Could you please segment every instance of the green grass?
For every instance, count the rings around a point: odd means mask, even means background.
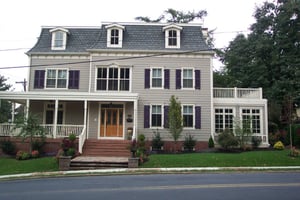
[[[300,157],[295,158],[288,156],[290,150],[284,150],[282,151],[253,151],[238,153],[200,153],[178,154],[154,154],[149,157],[149,161],[143,164],[141,167],[145,168],[184,167],[231,167],[254,166],[300,166]]]
[[[36,159],[24,160],[23,161],[17,160],[13,158],[1,158],[0,156],[0,175],[5,175],[23,173],[39,172],[43,172],[58,171],[58,165],[54,157],[45,157]]]

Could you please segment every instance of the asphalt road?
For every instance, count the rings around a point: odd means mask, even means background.
[[[79,200],[91,200],[89,199],[106,200],[114,199],[127,200],[140,199],[145,200],[172,199],[197,200],[202,199],[206,200],[210,199],[215,200],[231,200],[238,199],[249,200],[257,200],[261,199],[265,200],[300,199],[300,173],[296,172],[274,172],[270,173],[262,172],[250,172],[248,173],[223,173],[201,174],[166,174],[144,175],[126,175],[104,176],[69,177],[61,178],[47,178],[22,180],[0,181],[0,200],[54,200],[62,199]]]

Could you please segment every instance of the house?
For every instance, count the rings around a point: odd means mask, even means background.
[[[267,100],[263,99],[261,89],[220,88],[213,88],[213,71],[212,60],[214,53],[206,43],[207,35],[207,30],[198,24],[128,23],[103,23],[101,27],[42,27],[41,33],[35,46],[27,52],[30,62],[27,92],[0,92],[0,99],[7,99],[13,102],[25,105],[26,111],[39,115],[47,132],[49,138],[61,138],[73,133],[79,137],[79,152],[83,152],[84,142],[90,139],[99,140],[126,140],[130,138],[136,138],[138,134],[144,134],[149,142],[153,138],[153,131],[159,131],[166,144],[172,140],[167,127],[169,103],[170,96],[175,95],[181,103],[184,127],[181,140],[183,140],[185,134],[191,134],[198,141],[196,149],[206,148],[209,138],[226,128],[233,128],[235,118],[252,120],[251,124],[254,134],[262,138],[262,146],[268,146],[267,109]],[[12,124],[2,124],[0,130],[2,136],[12,134],[11,130]]]

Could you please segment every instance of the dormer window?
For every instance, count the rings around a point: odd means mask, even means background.
[[[116,24],[112,24],[105,27],[107,30],[107,47],[113,47],[122,48],[123,36],[123,31],[125,28],[126,27]]]
[[[172,24],[173,25],[169,25],[163,28],[163,30],[165,33],[165,48],[180,48],[180,32],[182,29],[182,27]]]
[[[50,33],[52,33],[52,37],[51,48],[53,50],[65,50],[66,48],[67,38],[67,34],[70,32],[67,29],[61,28],[50,29]]]

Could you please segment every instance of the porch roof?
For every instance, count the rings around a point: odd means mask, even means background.
[[[86,101],[84,100],[91,101],[125,101],[129,102],[130,101],[134,101],[138,100],[139,97],[137,93],[129,93],[111,92],[99,93],[77,92],[23,92],[11,92],[3,91],[5,92],[0,92],[0,99],[4,99],[12,101],[19,103],[23,103],[27,100],[54,100],[75,101]]]

